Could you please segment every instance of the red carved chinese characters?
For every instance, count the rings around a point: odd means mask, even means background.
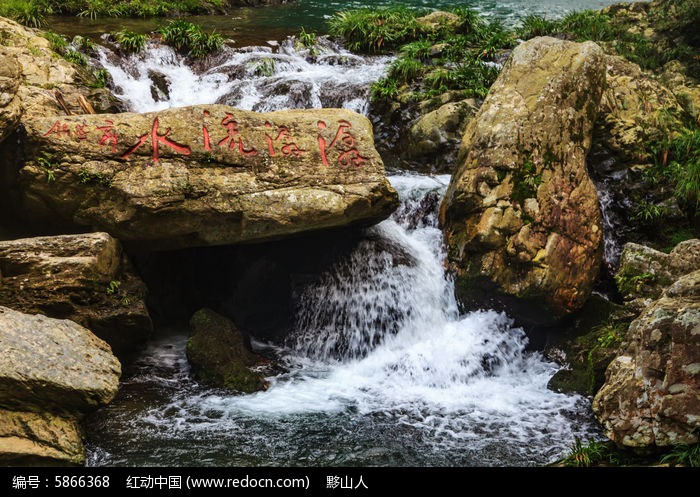
[[[337,162],[340,166],[345,167],[352,165],[359,167],[368,159],[360,155],[355,143],[355,138],[351,131],[352,126],[351,123],[345,120],[338,120],[339,126],[333,139],[329,145],[320,132],[317,136],[322,161],[325,166],[329,166],[328,155],[328,151],[335,148],[338,153]],[[327,129],[327,124],[323,121],[318,121],[317,126],[320,131]]]
[[[118,134],[114,129],[114,125],[113,121],[109,120],[105,120],[106,125],[102,126],[96,128],[104,132],[99,140],[99,145],[103,146],[108,144],[111,145],[112,151],[114,153],[116,153],[116,149],[118,142]]]
[[[85,129],[87,125],[79,123],[80,124],[76,124],[74,132],[76,139],[81,140],[86,140],[87,138],[87,130]]]
[[[275,157],[276,151],[274,145],[277,141],[283,144],[281,151],[284,156],[294,155],[296,157],[300,157],[305,151],[298,146],[295,142],[291,141],[291,134],[289,128],[285,126],[279,126],[279,132],[274,140],[269,133],[265,133],[265,136],[270,157]],[[268,122],[265,122],[265,127],[272,128],[272,124]]]
[[[140,137],[138,142],[120,156],[125,159],[148,141],[149,135],[152,142],[152,150],[153,148],[152,159],[155,162],[159,162],[160,158],[159,147],[160,143],[171,148],[177,152],[184,155],[189,155],[191,151],[189,146],[181,145],[167,138],[171,131],[169,127],[163,135],[158,133],[159,123],[159,119],[157,116],[153,122],[152,128],[151,132],[145,134]]]
[[[253,147],[249,149],[244,148],[237,121],[232,113],[227,113],[223,120],[222,118],[221,125],[227,129],[227,136],[218,142],[218,146],[222,147],[228,145],[229,150],[233,150],[236,145],[240,153],[245,156],[254,156],[258,154],[258,150]]]
[[[292,135],[295,125],[290,126],[280,125],[266,121],[262,132],[256,127],[256,135],[249,139],[245,139],[249,136],[232,113],[226,113],[219,123],[225,134],[221,139],[221,132],[216,132],[217,125],[212,128],[212,117],[209,110],[202,110],[202,121],[193,124],[196,135],[201,128],[202,140],[193,139],[198,150],[209,152],[217,146],[248,157],[257,156],[266,151],[270,158],[282,156],[291,159],[302,157],[308,150],[302,149]],[[317,141],[322,163],[326,167],[333,165],[345,168],[352,166],[360,167],[370,159],[361,155],[357,138],[350,122],[342,119],[337,121],[335,129],[323,120],[316,121],[317,129]],[[55,138],[69,138],[78,142],[95,141],[102,147],[110,147],[112,153],[117,154],[120,139],[116,124],[111,120],[105,119],[103,125],[89,124],[75,120],[67,119],[63,121],[56,121],[43,136]],[[150,141],[152,149],[152,161],[158,163],[163,152],[162,147],[167,147],[178,154],[190,155],[192,151],[190,146],[179,143],[170,138],[171,128],[167,128],[162,134],[159,129],[160,124],[158,115],[153,119],[151,130],[139,136],[136,142],[118,156],[125,160]]]
[[[206,120],[202,127],[203,138],[204,142],[204,149],[207,151],[211,151],[211,144],[209,131],[207,125],[207,121],[209,120]],[[210,116],[210,112],[205,110],[203,113],[204,117],[207,118]]]
[[[59,121],[54,122],[56,123],[42,136],[47,137],[52,134],[56,134],[59,138],[63,135],[70,136],[70,131],[68,125]]]

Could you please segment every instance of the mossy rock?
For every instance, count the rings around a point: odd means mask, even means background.
[[[605,371],[610,362],[616,357],[625,337],[628,326],[633,316],[622,307],[596,295],[594,295],[570,322],[566,330],[557,336],[556,340],[547,346],[546,355],[566,365],[551,378],[548,384],[550,390],[565,393],[577,393],[583,395],[594,395],[605,381]]]
[[[209,309],[201,309],[194,314],[190,321],[191,335],[187,341],[186,354],[194,373],[199,380],[212,386],[221,387],[243,393],[251,393],[266,389],[268,385],[264,372],[252,368],[264,369],[269,365],[269,361],[251,351],[249,337],[235,327],[233,322]]]

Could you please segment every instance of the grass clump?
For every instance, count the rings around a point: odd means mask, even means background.
[[[12,19],[26,26],[34,28],[40,28],[46,26],[46,16],[51,15],[54,11],[50,3],[44,0],[5,0],[0,5],[0,16],[7,17]]]
[[[700,467],[700,444],[680,444],[673,447],[673,449],[661,458],[661,463],[676,466],[693,467],[695,468]]]
[[[413,12],[403,7],[396,7],[387,9],[357,9],[340,12],[330,19],[328,25],[330,34],[343,38],[348,48],[353,51],[368,53],[382,53],[398,49],[404,44],[416,38],[420,31],[420,27]]]
[[[124,29],[114,34],[116,40],[124,51],[128,53],[137,53],[143,50],[145,47],[147,39],[147,35],[133,32],[126,29]]]
[[[224,42],[223,37],[219,34],[214,32],[206,34],[201,26],[184,20],[179,19],[177,20],[172,20],[167,24],[159,29],[163,42],[171,46],[180,52],[194,58],[199,58],[211,53],[219,51],[223,48]]]

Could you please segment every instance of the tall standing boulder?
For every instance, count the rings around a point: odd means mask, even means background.
[[[592,131],[605,81],[605,69],[602,50],[592,42],[576,43],[540,36],[522,44],[515,49],[477,114],[467,127],[458,159],[458,168],[452,179],[442,204],[440,216],[447,244],[449,265],[456,276],[456,289],[461,301],[468,306],[482,305],[486,294],[498,296],[487,304],[514,309],[524,322],[549,324],[581,308],[589,295],[601,263],[601,216],[596,191],[586,171],[586,156],[591,144]]]
[[[68,222],[105,231],[125,243],[151,250],[256,242],[281,238],[303,232],[359,224],[373,224],[389,216],[398,205],[398,197],[385,176],[384,165],[375,149],[371,123],[362,115],[343,109],[303,110],[257,113],[220,105],[202,105],[144,114],[129,113],[28,119],[24,123],[26,138],[20,146],[26,159],[19,173],[18,188],[20,211],[35,223]]]

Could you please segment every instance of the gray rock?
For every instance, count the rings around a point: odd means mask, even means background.
[[[593,410],[607,436],[621,446],[644,449],[699,443],[700,413],[700,268],[678,279],[631,324],[627,336],[628,342],[623,352],[608,367],[605,383],[594,398]]]
[[[119,242],[106,233],[83,234],[28,238],[0,242],[0,304],[28,314],[40,314],[59,319],[69,319],[89,329],[99,337],[108,342],[115,354],[122,357],[134,351],[147,340],[153,327],[145,302],[146,289],[144,284],[133,272]]]
[[[85,412],[107,404],[116,396],[122,366],[111,352],[109,345],[78,324],[68,320],[58,320],[39,315],[29,315],[0,306],[0,349],[3,353],[0,357],[0,407],[22,411]]]

